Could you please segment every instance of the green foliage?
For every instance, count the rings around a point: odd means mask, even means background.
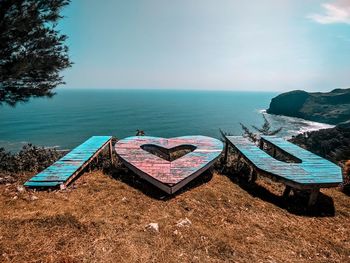
[[[279,129],[272,130],[271,124],[268,120],[265,115],[262,115],[264,120],[264,124],[260,127],[254,126],[253,124],[252,128],[258,132],[258,134],[251,131],[247,126],[242,123],[240,123],[241,127],[243,131],[243,136],[249,139],[254,142],[257,142],[259,139],[259,134],[266,135],[270,136],[278,134],[282,129],[282,127],[278,128]],[[234,134],[219,129],[221,136],[221,140],[225,142],[225,136],[231,136]]]
[[[142,130],[137,129],[136,132],[136,136],[145,136],[145,132]]]
[[[348,194],[349,196],[350,194],[350,160],[349,160],[345,162],[344,167],[344,178],[343,187],[342,187],[344,192]]]
[[[43,170],[49,166],[61,157],[65,153],[53,149],[38,147],[29,144],[24,146],[20,152],[16,153],[6,152],[4,148],[0,148],[0,172],[14,173],[25,172],[37,172]]]
[[[242,128],[243,132],[243,136],[249,138],[251,141],[256,142],[259,140],[259,135],[273,136],[274,135],[278,134],[282,129],[282,127],[272,130],[271,124],[270,123],[264,114],[263,116],[264,122],[262,126],[260,127],[254,126],[254,125],[251,127],[259,133],[257,134],[251,131],[248,127],[241,123],[240,124]]]
[[[27,101],[30,97],[53,96],[54,94],[52,90],[60,84],[64,83],[62,78],[59,74],[60,71],[71,66],[68,55],[68,48],[64,43],[67,37],[61,34],[57,28],[58,20],[62,18],[60,11],[69,4],[70,0],[0,0],[0,103],[6,103],[13,105],[21,101]]]
[[[350,128],[345,128],[335,127],[337,128],[326,129],[304,133],[296,136],[291,139],[292,142],[299,145],[312,152],[330,160],[337,163],[350,159]]]
[[[220,137],[221,141],[225,141],[225,137],[228,136],[233,136],[233,134],[222,130],[223,129],[219,129],[220,135],[221,133],[221,139]]]
[[[345,163],[346,161],[350,160],[350,125],[349,123],[346,125],[339,125],[335,128],[325,129],[300,134],[292,138],[290,141],[308,150],[333,162],[339,164]],[[350,181],[349,171],[344,173],[344,181],[343,188],[350,192]]]
[[[258,137],[256,133],[255,135],[254,133],[250,131],[248,127],[241,123],[240,124],[243,131],[243,136],[250,139],[251,141],[256,142],[258,141]]]
[[[272,136],[278,134],[282,129],[282,127],[279,128],[274,130],[271,130],[271,125],[269,121],[267,119],[265,115],[262,115],[264,120],[264,124],[260,128],[253,125],[252,127],[261,134],[268,136]],[[243,125],[241,123],[241,125],[243,129]],[[249,131],[248,135],[250,133]]]

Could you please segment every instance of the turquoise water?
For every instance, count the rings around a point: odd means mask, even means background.
[[[10,150],[18,150],[23,144],[30,142],[37,145],[48,146],[55,146],[61,149],[69,149],[77,145],[92,135],[112,135],[120,138],[135,135],[136,129],[143,129],[147,135],[166,137],[186,135],[195,135],[200,134],[219,138],[219,128],[237,135],[241,134],[240,122],[250,125],[258,125],[262,123],[261,110],[267,108],[271,99],[276,93],[210,91],[170,91],[148,90],[76,90],[62,89],[57,92],[57,95],[50,99],[46,98],[34,99],[28,103],[20,104],[14,108],[7,106],[0,106],[0,146]],[[275,125],[290,126],[291,121],[284,118],[279,120],[273,119]],[[299,129],[303,122],[292,128],[287,126],[285,133]]]

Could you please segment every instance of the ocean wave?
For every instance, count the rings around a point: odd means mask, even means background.
[[[18,152],[22,149],[24,145],[30,144],[30,142],[24,141],[14,141],[16,142],[10,141],[0,140],[0,148],[2,147],[11,152]],[[34,145],[40,147],[41,147],[45,149],[54,149],[58,151],[67,151],[70,149],[61,149],[61,147],[60,145],[48,146]]]
[[[332,128],[336,126],[333,125],[311,121],[300,118],[286,116],[278,115],[274,115],[266,113],[267,112],[263,110],[259,111],[267,117],[267,118],[271,123],[273,127],[282,127],[281,137],[282,136],[288,138],[302,133],[324,129]]]

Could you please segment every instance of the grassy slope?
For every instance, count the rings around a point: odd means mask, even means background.
[[[117,180],[98,172],[84,174],[69,190],[52,192],[18,192],[15,185],[0,185],[0,262],[200,262],[350,262],[350,206],[349,197],[336,190],[324,190],[317,207],[313,213],[317,216],[308,216],[298,202],[305,201],[292,198],[286,201],[277,196],[283,192],[281,186],[259,179],[256,186],[250,188],[239,186],[235,181],[215,173],[212,178],[210,174],[196,180],[189,189],[168,200],[164,199],[163,195],[147,184],[136,180]],[[153,221],[159,223],[159,234],[148,230],[145,226]],[[192,223],[189,227],[177,227],[176,222],[187,217]],[[39,200],[31,200],[34,194]]]

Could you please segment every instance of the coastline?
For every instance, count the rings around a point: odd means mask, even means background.
[[[275,115],[266,113],[266,110],[261,109],[256,111],[260,114],[264,114],[272,124],[273,126],[278,127],[283,126],[283,129],[281,135],[284,138],[289,139],[297,135],[307,132],[316,131],[324,129],[334,128],[336,126],[330,124],[315,122],[295,117],[284,116],[280,115]],[[11,142],[13,141],[0,140],[0,149],[2,146],[6,150],[12,152],[17,152],[21,150],[23,146],[30,144],[40,147],[51,149],[64,152],[71,150],[65,146],[63,149],[61,145],[55,145],[51,146],[38,143],[33,143],[29,141]],[[211,136],[215,138],[220,138],[219,133],[218,136]],[[240,135],[241,131],[236,133],[236,135]],[[250,125],[255,123],[247,123]],[[220,126],[216,128],[219,130]]]
[[[267,113],[265,109],[258,111],[265,115],[275,128],[282,126],[284,131],[282,137],[286,139],[290,139],[294,136],[305,133],[306,132],[318,131],[323,129],[327,129],[336,127],[336,125],[332,125],[330,124],[312,121],[296,117],[293,117],[281,115],[276,115]],[[294,127],[294,129],[290,128],[286,130],[284,125],[282,124],[286,123],[292,127]]]

